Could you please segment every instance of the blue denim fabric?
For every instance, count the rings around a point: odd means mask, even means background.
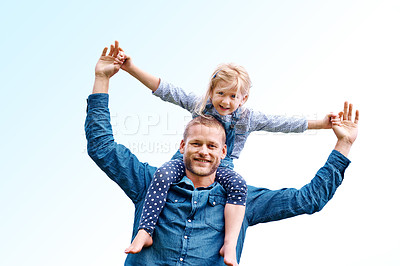
[[[210,115],[216,118],[223,126],[225,130],[226,136],[227,153],[225,159],[223,160],[222,161],[220,166],[225,167],[227,167],[233,169],[233,165],[232,154],[234,148],[235,140],[235,133],[236,135],[235,127],[240,118],[240,114],[239,109],[235,110],[232,114],[232,118],[231,121],[227,122],[222,120],[219,116],[215,116],[210,112],[213,108],[212,104],[208,103],[206,106],[204,113],[207,115]]]
[[[195,189],[191,181],[186,177],[177,183],[172,185],[168,194],[167,202],[158,222],[153,238],[154,242],[152,246],[144,249],[139,254],[129,254],[125,262],[125,266],[144,265],[224,265],[223,258],[218,255],[224,239],[224,206],[226,199],[226,193],[220,184],[215,183],[208,187]],[[337,188],[342,182],[344,173],[350,161],[334,149],[323,167],[319,170],[311,182],[300,189],[291,189],[271,190],[249,186],[245,217],[242,226],[237,245],[237,258],[240,259],[247,228],[256,224],[279,220],[303,214],[310,214],[320,211],[333,196]],[[133,232],[137,232],[140,217],[146,192],[157,168],[142,162],[124,146],[114,142],[108,107],[108,94],[93,94],[88,97],[88,111],[85,126],[86,135],[88,143],[88,154],[94,161],[112,180],[116,182],[135,205],[135,215]]]

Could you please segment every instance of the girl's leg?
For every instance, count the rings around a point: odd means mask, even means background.
[[[228,168],[219,167],[217,171],[216,181],[220,183],[224,187],[227,192],[227,202],[224,213],[225,217],[225,233],[224,244],[219,253],[224,257],[224,261],[226,265],[237,266],[236,250],[237,242],[241,227],[244,218],[247,193],[247,186],[245,180],[238,174],[234,171]]]
[[[143,247],[151,246],[153,242],[152,237],[156,223],[157,223],[159,216],[165,204],[167,196],[167,193],[171,184],[183,178],[185,172],[184,162],[178,159],[169,161],[159,168],[157,170],[151,183],[146,195],[139,225],[138,232],[130,246],[125,251],[125,253],[139,253]]]

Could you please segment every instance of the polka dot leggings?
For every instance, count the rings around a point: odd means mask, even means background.
[[[143,208],[139,226],[139,229],[144,229],[152,236],[159,216],[166,202],[167,194],[171,184],[182,179],[185,175],[185,167],[183,161],[180,159],[176,159],[168,162],[158,168],[147,192]],[[227,192],[227,204],[241,205],[245,206],[247,195],[247,186],[245,180],[236,172],[229,168],[219,167],[216,173],[216,179],[215,181],[222,185]]]

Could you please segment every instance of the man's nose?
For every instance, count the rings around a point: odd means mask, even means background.
[[[199,153],[202,155],[207,155],[208,151],[207,146],[206,145],[202,145],[199,150]]]

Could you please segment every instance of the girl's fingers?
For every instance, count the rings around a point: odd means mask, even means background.
[[[120,60],[124,60],[126,56],[125,55],[123,52],[119,52],[117,56],[118,59]]]
[[[115,62],[121,65],[125,62],[122,60],[120,60],[116,58],[114,61],[115,64]]]

